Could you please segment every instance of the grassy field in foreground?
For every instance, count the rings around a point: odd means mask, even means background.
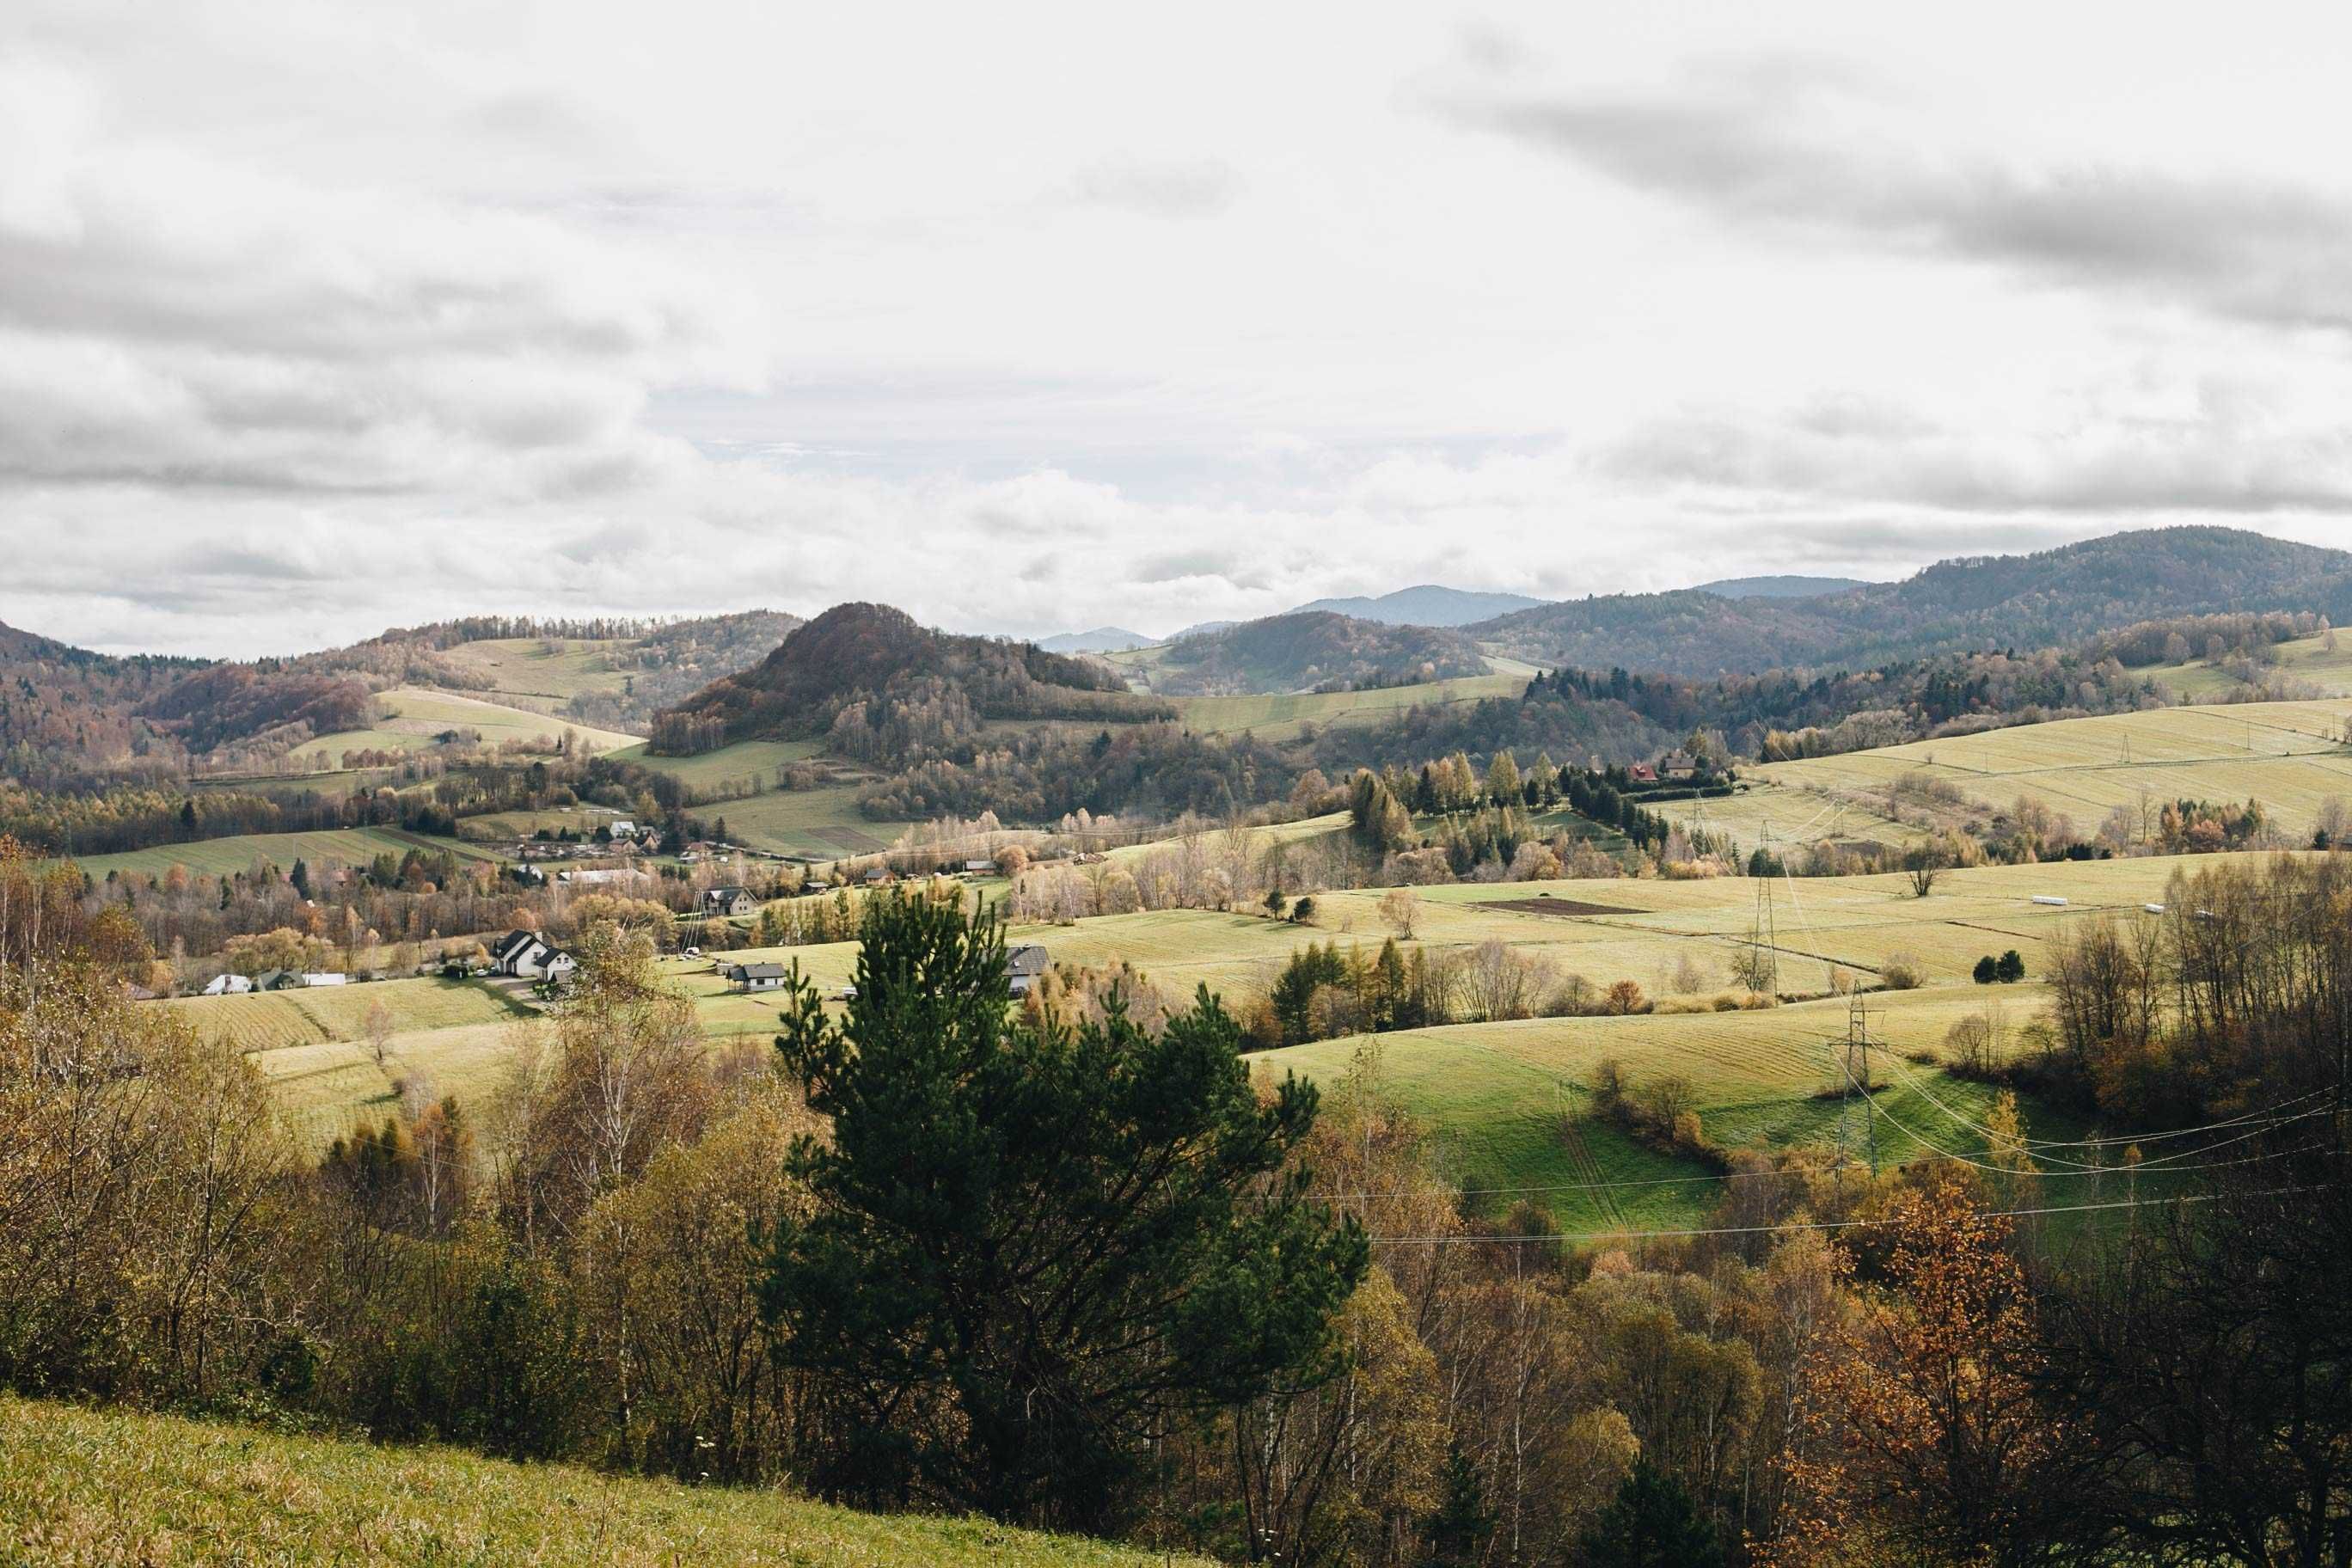
[[[221,876],[247,872],[266,862],[289,871],[298,858],[315,869],[331,864],[362,867],[383,852],[401,856],[412,849],[447,850],[466,858],[496,859],[497,855],[478,846],[390,828],[374,827],[280,834],[244,835],[119,853],[76,857],[76,864],[89,876],[101,879],[112,869],[158,877],[176,864],[204,874]]]
[[[689,1487],[554,1465],[520,1465],[440,1447],[395,1448],[122,1411],[0,1398],[0,1563],[31,1564],[307,1564],[432,1565],[527,1563],[666,1568],[680,1563],[788,1564],[802,1568],[917,1568],[945,1563],[1043,1568],[1164,1563],[1171,1559],[1089,1541],[1020,1531],[980,1521],[865,1515],[769,1491]]]
[[[2007,810],[2020,795],[2032,795],[2073,817],[2079,831],[2088,834],[2116,805],[2136,806],[2144,795],[2158,802],[2182,796],[2221,802],[2256,799],[2292,837],[2308,836],[2326,800],[2352,795],[2352,751],[2339,742],[2352,701],[2334,700],[2189,707],[2053,721],[1840,755],[1763,766],[1755,774],[1779,785],[1832,799],[1884,801],[1889,783],[1915,773],[1946,782],[1985,806]]]

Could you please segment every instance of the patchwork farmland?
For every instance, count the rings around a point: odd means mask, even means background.
[[[1592,1069],[1613,1059],[1635,1084],[1669,1074],[1687,1080],[1707,1136],[1721,1144],[1784,1146],[1831,1140],[1848,1005],[1832,985],[1874,983],[1897,959],[1921,976],[1918,989],[1871,992],[1864,1006],[1879,1058],[1878,1131],[1885,1158],[1976,1149],[1991,1094],[1908,1056],[1935,1052],[1954,1023],[1991,1012],[2008,1039],[2039,1012],[2051,942],[2088,920],[2127,918],[2165,896],[2171,876],[2246,858],[2200,857],[1978,868],[1949,872],[1924,900],[1901,875],[1771,881],[1780,989],[1820,998],[1758,1011],[1710,1011],[1711,997],[1732,990],[1729,964],[1748,943],[1760,884],[1757,879],[1570,881],[1422,888],[1411,948],[1464,955],[1490,942],[1600,988],[1627,978],[1673,1010],[1629,1016],[1522,1019],[1321,1041],[1262,1055],[1260,1070],[1337,1082],[1364,1048],[1378,1052],[1386,1090],[1431,1126],[1450,1171],[1490,1210],[1533,1188],[1571,1229],[1678,1223],[1698,1213],[1720,1185],[1701,1165],[1644,1147],[1591,1111]],[[415,981],[264,997],[194,998],[167,1005],[246,1045],[308,1140],[320,1146],[391,1105],[398,1080],[415,1079],[469,1102],[496,1092],[540,1023],[483,986]],[[1306,928],[1245,912],[1165,910],[1012,929],[1009,940],[1044,943],[1056,962],[1089,965],[1129,962],[1175,1001],[1202,986],[1236,1003],[1264,993],[1293,952],[1310,942],[1375,948],[1390,935],[1378,889],[1318,894],[1317,925]],[[692,999],[707,1038],[759,1045],[776,1029],[776,995],[734,992],[709,958],[665,958],[664,973]],[[829,996],[855,976],[854,942],[730,952],[729,961],[795,963]],[[1986,987],[1969,978],[1978,958],[2014,948],[2027,964],[2024,984]],[[363,1037],[366,1011],[380,998],[392,1009],[394,1031],[381,1067]],[[2075,1125],[2028,1104],[2029,1129],[2038,1135],[2073,1135]]]

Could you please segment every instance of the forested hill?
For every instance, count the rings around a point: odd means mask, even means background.
[[[1938,563],[1900,583],[1873,584],[1820,597],[1731,599],[1700,590],[1601,596],[1518,612],[1465,628],[1493,648],[1541,665],[1624,668],[1699,676],[1806,667],[1858,668],[1924,654],[1961,649],[2030,648],[2077,642],[2103,629],[2173,616],[2235,611],[2312,610],[2340,620],[2352,612],[2352,553],[2216,527],[2181,527],[2123,533],[2032,554],[1955,559]]]
[[[714,682],[676,707],[655,716],[654,746],[658,752],[688,752],[742,739],[792,739],[830,735],[853,755],[887,756],[966,738],[987,720],[1055,719],[1135,721],[1169,716],[1168,705],[1129,694],[1119,676],[1097,661],[1049,653],[1029,644],[945,633],[923,626],[891,606],[859,603],[837,605],[791,633],[758,665]]]
[[[1482,674],[1487,667],[1475,642],[1457,631],[1427,626],[1383,625],[1328,612],[1301,612],[1254,621],[1177,640],[1164,650],[1153,673],[1154,689],[1171,695],[1261,693],[1400,685]]]
[[[0,624],[0,776],[43,778],[89,761],[115,761],[158,737],[158,727],[134,717],[132,710],[205,666],[202,660],[146,655],[116,658]]]

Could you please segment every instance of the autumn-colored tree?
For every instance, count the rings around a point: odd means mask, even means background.
[[[1419,914],[1420,901],[1418,894],[1409,888],[1395,888],[1384,894],[1378,906],[1381,918],[1402,942],[1413,940]]]
[[[2043,1363],[2026,1278],[2009,1247],[2009,1222],[1981,1210],[1962,1170],[1943,1167],[1892,1203],[1879,1234],[1862,1233],[1865,1245],[1885,1247],[1882,1278],[1864,1283],[1852,1321],[1815,1355],[1790,1458],[1790,1509],[1769,1557],[1780,1565],[1898,1561],[1959,1567],[2020,1562],[2037,1472],[2064,1444],[2067,1434],[2037,1395]],[[1851,1280],[1855,1265],[1848,1252],[1841,1268]]]

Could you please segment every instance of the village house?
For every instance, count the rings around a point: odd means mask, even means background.
[[[499,941],[490,951],[490,972],[503,976],[530,979],[560,979],[567,977],[577,968],[577,961],[572,954],[551,944],[536,932],[518,929]]]
[[[241,974],[225,973],[215,977],[202,989],[202,995],[244,994],[254,991],[253,978]]]
[[[1017,997],[1025,995],[1049,966],[1050,961],[1047,950],[1040,944],[1024,943],[1008,950],[1006,960],[1008,987],[1012,995]]]
[[[1657,783],[1657,773],[1650,763],[1637,763],[1629,766],[1626,771],[1629,781],[1634,783]]]
[[[1667,752],[1658,764],[1658,773],[1661,777],[1671,780],[1687,781],[1696,775],[1698,770],[1697,760],[1685,752],[1678,750]]]
[[[701,900],[701,911],[706,917],[745,916],[756,914],[761,902],[742,886],[714,887],[705,891]]]
[[[719,972],[737,991],[757,991],[776,989],[784,985],[788,973],[787,966],[778,963],[727,963],[720,966]]]

